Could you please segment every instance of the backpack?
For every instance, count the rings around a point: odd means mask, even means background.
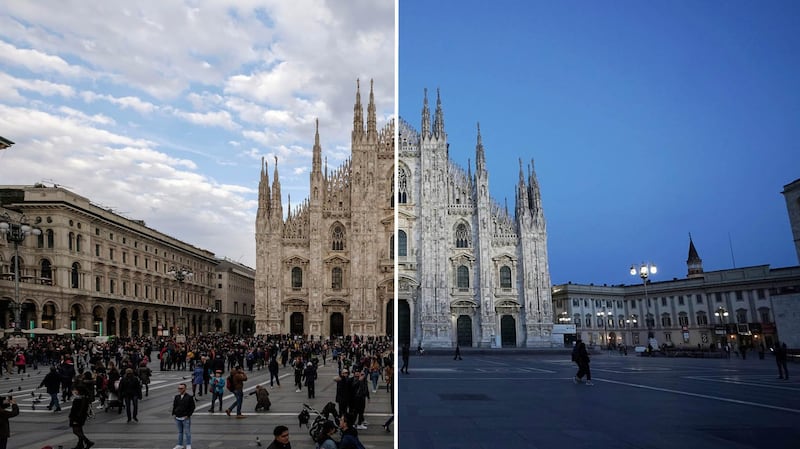
[[[574,362],[576,362],[578,357],[578,345],[576,344],[573,349],[572,354],[571,360]]]
[[[230,374],[226,379],[226,383],[225,385],[227,390],[231,392],[234,392],[233,379],[233,374]]]

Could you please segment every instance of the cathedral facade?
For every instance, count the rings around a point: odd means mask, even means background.
[[[308,198],[295,208],[289,205],[284,216],[277,158],[270,183],[268,165],[262,161],[256,228],[256,281],[255,317],[256,334],[289,334],[327,337],[349,335],[380,336],[393,334],[394,264],[392,249],[394,218],[392,195],[394,167],[394,123],[390,122],[379,131],[377,127],[376,108],[371,84],[365,125],[360,89],[357,84],[351,139],[351,157],[331,172],[323,162],[318,123],[315,137]]]
[[[475,171],[457,166],[450,158],[441,100],[438,93],[435,112],[432,118],[426,91],[424,97],[420,132],[403,120],[399,119],[399,159],[396,196],[398,209],[397,254],[398,284],[398,343],[431,347],[531,347],[550,346],[553,320],[545,222],[538,183],[532,164],[525,170],[521,160],[513,215],[489,196],[489,174],[486,167],[486,153],[478,126],[475,153]]]

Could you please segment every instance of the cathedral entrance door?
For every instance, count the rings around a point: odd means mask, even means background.
[[[516,329],[515,320],[513,316],[509,315],[503,315],[501,319],[501,343],[502,347],[516,347]]]
[[[470,317],[466,315],[460,315],[457,320],[457,342],[459,346],[466,347],[472,347],[472,321]]]
[[[400,300],[398,304],[398,344],[401,346],[405,344],[410,344],[411,338],[411,323],[410,306],[406,300]]]
[[[336,337],[344,335],[344,327],[343,314],[340,312],[335,312],[330,315],[330,331],[331,337]]]
[[[304,318],[302,312],[293,312],[290,317],[290,331],[292,335],[304,335]]]

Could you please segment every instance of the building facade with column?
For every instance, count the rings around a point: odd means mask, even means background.
[[[798,259],[798,263],[800,263],[800,179],[796,179],[796,180],[784,186],[782,193],[785,199],[787,207],[787,211],[793,238],[793,240]]]
[[[255,327],[255,269],[226,258],[219,260],[214,272],[215,295],[213,311],[218,316],[214,329],[222,329],[233,334],[242,335],[250,335],[254,333]]]
[[[314,140],[309,186],[310,197],[296,206],[283,207],[277,158],[270,181],[268,164],[262,162],[256,228],[256,298],[255,309],[257,334],[291,334],[329,337],[348,335],[379,336],[393,335],[394,275],[391,245],[394,225],[394,211],[392,201],[394,162],[394,121],[378,130],[373,90],[371,85],[365,123],[360,88],[357,84],[351,139],[351,157],[331,172],[323,165],[322,148],[318,122]]]
[[[173,335],[181,329],[188,335],[215,330],[213,313],[207,311],[213,304],[214,271],[217,261],[212,253],[147,227],[143,221],[128,219],[62,187],[37,184],[28,186],[0,186],[0,216],[7,215],[13,222],[23,220],[41,230],[41,235],[30,235],[15,251],[14,245],[0,234],[0,324],[7,329],[12,322],[14,305],[18,303],[22,305],[22,328],[75,329],[83,328],[96,331],[100,335],[134,336],[141,335]],[[180,282],[169,272],[173,269],[185,269],[194,273]],[[16,285],[14,263],[19,267],[19,281]]]
[[[553,286],[554,310],[559,323],[568,323],[575,326],[578,337],[588,344],[604,347],[610,345],[647,346],[648,321],[658,345],[673,347],[698,348],[721,347],[727,343],[735,349],[741,346],[759,348],[762,344],[769,349],[781,336],[782,329],[776,326],[776,302],[800,291],[800,266],[777,268],[763,265],[704,272],[693,242],[690,238],[687,265],[687,277],[659,282],[656,275],[647,280],[646,291],[644,282],[625,285],[562,284]],[[570,339],[554,343],[570,343]]]
[[[526,168],[520,160],[513,213],[490,196],[486,159],[493,154],[484,148],[479,126],[477,131],[474,168],[463,169],[451,160],[441,99],[437,91],[436,108],[431,116],[426,90],[423,101],[420,131],[401,119],[399,123],[399,161],[396,198],[398,206],[398,335],[400,343],[430,347],[523,347],[550,346],[553,322],[550,279],[547,252],[547,233],[538,181],[531,162]]]

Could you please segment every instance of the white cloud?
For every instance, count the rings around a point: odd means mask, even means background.
[[[53,72],[72,77],[80,76],[83,72],[81,67],[71,65],[58,56],[52,56],[36,50],[30,49],[21,49],[0,40],[0,62],[13,66],[23,67],[32,73]]]
[[[0,13],[0,130],[4,136],[18,144],[0,153],[0,178],[5,183],[31,183],[48,178],[96,201],[146,221],[152,227],[198,246],[254,266],[253,228],[260,158],[269,157],[271,176],[277,154],[285,195],[292,194],[296,205],[307,195],[307,175],[314,138],[314,121],[319,117],[322,148],[331,169],[348,156],[356,78],[362,79],[362,99],[366,107],[370,78],[374,78],[380,123],[393,111],[394,75],[394,0],[192,0],[176,1],[144,0],[133,3],[41,0],[36,2],[5,2]],[[232,238],[224,229],[243,229]]]
[[[201,113],[189,112],[174,110],[173,113],[176,116],[195,124],[206,126],[215,126],[230,130],[233,130],[241,128],[238,124],[234,122],[229,112],[227,111],[221,111]]]

